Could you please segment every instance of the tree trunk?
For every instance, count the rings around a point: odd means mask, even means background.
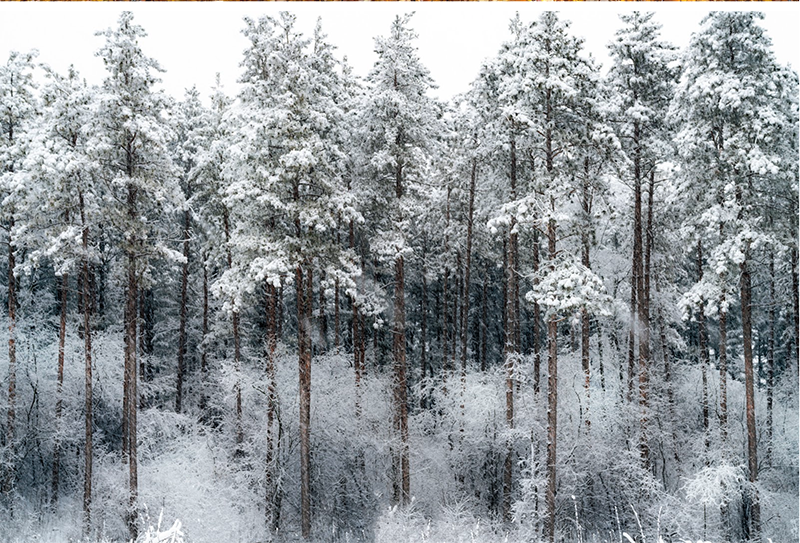
[[[742,330],[745,376],[746,400],[746,420],[747,430],[749,479],[752,485],[756,484],[758,477],[757,444],[756,423],[754,393],[754,380],[752,346],[751,301],[751,279],[749,269],[749,248],[746,248],[744,261],[740,265],[741,278],[740,282],[742,317]],[[760,513],[759,498],[754,486],[749,496],[750,506],[750,536],[755,540],[760,540]]]
[[[708,394],[707,371],[709,360],[709,355],[707,343],[707,338],[704,309],[702,301],[698,308],[697,318],[698,328],[698,360],[701,366],[702,374],[702,383],[703,421],[705,452],[708,453],[710,447],[709,418],[709,399]],[[697,246],[697,252],[696,269],[699,283],[703,277],[702,258],[702,242],[698,239]]]
[[[555,507],[556,487],[557,415],[557,318],[554,313],[548,320],[548,403],[547,417],[548,423],[547,448],[547,476],[546,499],[547,517],[545,525],[545,535],[550,543],[555,542],[555,521],[556,511]],[[548,225],[548,244],[550,261],[554,263],[556,256],[556,228],[555,221],[551,219]],[[551,198],[551,202],[554,211],[555,206]]]
[[[84,462],[83,515],[83,534],[88,537],[91,526],[92,480],[93,462],[93,385],[92,362],[92,338],[89,306],[84,303],[83,314],[83,328],[85,359],[85,429]],[[79,192],[79,200],[82,228],[82,288],[84,299],[88,296],[90,289],[90,269],[88,256],[89,230],[85,217],[83,192]]]
[[[209,293],[208,270],[208,256],[206,253],[203,258],[203,284],[202,288],[203,292],[202,334],[201,347],[201,376],[202,380],[201,387],[200,408],[205,413],[207,399],[206,392],[208,372],[207,359],[207,342],[209,327]]]
[[[340,284],[338,275],[335,279],[334,292],[334,349],[338,352],[340,345]]]
[[[232,315],[232,328],[234,347],[234,369],[236,376],[236,381],[234,385],[235,393],[235,406],[236,420],[235,425],[236,447],[234,452],[235,456],[241,456],[244,452],[242,447],[244,439],[242,420],[242,407],[240,355],[240,346],[239,313],[238,308],[234,308]],[[228,269],[232,269],[232,254],[230,244],[230,227],[229,212],[227,208],[223,208],[223,222],[225,234],[226,248],[226,256]]]
[[[515,299],[518,293],[517,280],[517,233],[515,232],[516,222],[512,215],[508,236],[506,265],[505,336],[505,346],[504,350],[506,371],[506,422],[509,429],[514,429],[514,396],[515,380],[514,376],[517,352],[517,334],[518,304]],[[511,499],[514,456],[513,443],[508,441],[504,469],[503,498],[503,517],[508,522],[511,517]],[[510,143],[510,197],[512,201],[516,200],[517,178],[517,165],[516,142],[512,132]]]
[[[533,340],[533,352],[534,356],[533,367],[533,381],[534,393],[538,394],[540,390],[541,362],[540,352],[541,348],[540,342],[541,336],[541,311],[538,302],[534,301],[533,306],[533,324],[532,328]],[[535,277],[539,271],[539,232],[536,228],[533,233],[533,245],[532,249],[533,271]]]
[[[582,185],[582,210],[584,217],[584,224],[581,230],[581,258],[582,264],[586,269],[591,269],[590,256],[590,241],[589,236],[590,232],[591,210],[592,205],[589,178],[589,158],[584,157],[584,177]],[[590,394],[590,321],[588,310],[584,307],[581,311],[581,363],[584,374],[584,386],[586,405],[584,416],[586,429],[589,430],[591,425],[589,414]]]
[[[393,333],[394,376],[395,384],[394,396],[395,412],[395,425],[401,439],[400,448],[396,453],[396,462],[400,476],[399,495],[394,496],[395,503],[407,505],[410,499],[410,485],[409,462],[407,406],[406,363],[405,328],[404,260],[404,258],[398,255],[395,260],[394,320]]]
[[[795,360],[800,353],[800,296],[798,281],[798,252],[797,247],[793,247],[791,251],[791,268],[793,304],[793,337]],[[800,363],[795,364],[796,377],[800,370]],[[797,235],[795,231],[795,237]]]
[[[358,303],[355,297],[351,297],[352,315],[352,331],[353,357],[355,380],[355,413],[357,421],[361,416],[361,381],[365,360],[365,355],[366,349],[363,317],[360,315]],[[354,224],[352,219],[349,224],[349,246],[351,250],[355,251],[355,239]]]
[[[8,400],[6,434],[4,443],[10,448],[13,457],[15,449],[16,382],[16,337],[15,333],[16,325],[16,281],[14,273],[15,263],[15,249],[12,234],[14,226],[14,220],[13,215],[9,221],[8,234],[8,328],[9,333],[8,346],[8,358],[9,362],[8,369]],[[12,464],[7,467],[4,475],[3,488],[4,494],[9,495],[14,485],[15,471],[12,459]]]
[[[267,335],[266,372],[268,383],[267,401],[266,464],[265,476],[266,480],[266,518],[267,526],[277,531],[279,515],[276,498],[280,488],[276,483],[276,459],[277,439],[278,435],[275,418],[277,402],[275,374],[277,338],[277,289],[272,283],[267,282],[265,290],[266,296]]]
[[[650,265],[653,237],[652,227],[655,168],[651,166],[648,188],[648,207],[645,227],[646,239],[644,245],[644,255],[643,272],[640,280],[641,294],[638,298],[639,340],[639,398],[641,414],[640,423],[640,453],[644,466],[650,466],[650,455],[647,430],[649,403],[650,339],[650,312],[649,308],[650,294]]]
[[[295,272],[295,280],[297,300],[298,339],[299,357],[299,373],[300,459],[301,501],[301,525],[302,537],[306,539],[310,537],[311,516],[310,509],[310,428],[311,360],[309,334],[309,321],[310,307],[302,265],[297,265]],[[311,274],[309,270],[307,282],[311,283]]]
[[[326,305],[325,290],[323,284],[325,280],[325,274],[323,271],[320,276],[319,301],[318,316],[320,344],[320,351],[324,352],[327,351],[328,339],[327,341],[328,327],[326,311]]]
[[[728,428],[727,384],[727,310],[723,308],[726,303],[725,294],[723,293],[720,300],[719,321],[719,337],[718,354],[720,385],[720,409],[719,418],[722,442],[724,447],[727,442]]]
[[[480,362],[481,372],[485,372],[487,365],[487,354],[488,332],[488,294],[489,272],[485,272],[482,288],[482,304],[480,330]]]
[[[123,462],[127,459],[129,475],[129,500],[126,520],[129,532],[129,538],[135,540],[138,534],[137,517],[138,482],[137,447],[137,415],[138,403],[136,350],[137,352],[137,304],[138,286],[137,265],[135,241],[129,241],[133,245],[126,247],[126,267],[127,279],[125,297],[125,366],[123,421]],[[137,219],[137,212],[136,208],[137,188],[130,182],[127,189],[127,200],[128,218],[133,224]],[[84,299],[84,312],[88,306],[88,299]]]
[[[421,323],[421,374],[422,380],[426,379],[427,373],[427,336],[428,332],[427,327],[428,287],[427,280],[427,273],[425,260],[426,256],[426,248],[425,243],[423,240],[422,255],[422,293],[420,305]],[[426,394],[423,392],[420,399],[420,406],[423,410],[427,408],[427,401]]]
[[[462,325],[461,328],[461,355],[462,379],[465,379],[467,360],[468,328],[468,321],[470,301],[470,279],[473,229],[474,204],[476,187],[477,165],[477,160],[473,157],[471,168],[469,191],[469,198],[467,220],[467,227],[466,246],[463,288],[463,300],[461,314]]]
[[[768,318],[769,322],[768,343],[767,386],[767,397],[766,450],[765,459],[768,465],[771,465],[772,458],[773,438],[773,418],[774,384],[774,366],[775,340],[776,304],[774,254],[770,254],[769,268],[770,278],[769,277],[770,295]]]
[[[64,273],[61,277],[60,293],[61,301],[58,352],[57,382],[56,397],[55,419],[57,432],[54,445],[52,475],[52,484],[51,503],[55,504],[58,498],[60,469],[61,440],[59,436],[63,406],[62,390],[63,388],[64,366],[65,344],[67,309],[68,274]]]
[[[182,265],[179,337],[176,385],[176,392],[175,409],[176,413],[182,413],[183,386],[185,366],[186,340],[187,306],[187,293],[189,269],[190,245],[189,239],[190,219],[190,214],[188,209],[184,211],[183,238],[183,255],[185,260]]]

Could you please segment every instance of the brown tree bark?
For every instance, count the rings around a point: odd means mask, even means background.
[[[800,354],[800,294],[798,282],[798,250],[796,246],[791,249],[791,267],[793,306],[793,337],[795,360]],[[800,363],[795,363],[796,378],[800,370]]]
[[[57,432],[60,430],[63,407],[63,391],[64,363],[67,309],[68,274],[64,273],[61,277],[60,286],[60,296],[61,300],[60,309],[59,340],[58,347],[56,399],[55,416]],[[54,446],[52,472],[51,493],[51,503],[55,504],[58,498],[60,469],[60,463],[61,441],[57,433]]]
[[[328,326],[326,310],[326,305],[325,290],[323,286],[325,279],[325,273],[321,271],[319,294],[318,320],[319,333],[321,341],[320,350],[326,352],[328,343],[327,337],[328,333]]]
[[[488,272],[485,272],[482,288],[482,303],[481,312],[480,335],[480,362],[481,372],[486,372],[487,363],[488,324],[488,288],[489,276]]]
[[[399,485],[395,484],[394,503],[404,505],[410,504],[410,479],[408,433],[408,415],[406,365],[406,329],[404,259],[402,255],[398,255],[395,259],[394,312],[392,335],[393,341],[395,428],[400,437],[400,448],[395,453],[395,469],[400,478]],[[399,160],[395,172],[395,194],[398,205],[404,195],[403,164]]]
[[[720,383],[720,407],[719,420],[723,445],[727,442],[728,428],[727,384],[727,310],[722,307],[726,304],[724,292],[720,299],[719,321],[719,335],[718,356]]]
[[[207,340],[209,328],[209,293],[208,270],[208,255],[204,253],[203,260],[203,282],[202,286],[203,296],[202,325],[201,356],[201,375],[202,381],[201,385],[200,408],[205,412],[207,400],[206,392],[208,371],[207,358]]]
[[[311,282],[311,276],[310,271],[305,278],[302,265],[298,264],[295,270],[295,280],[297,301],[298,338],[299,360],[299,391],[300,399],[299,403],[300,453],[301,503],[301,527],[302,537],[306,539],[310,537],[311,516],[310,487],[310,425],[311,359],[309,329],[310,305],[307,292],[306,281]]]
[[[188,209],[184,210],[183,225],[183,255],[185,260],[182,265],[181,282],[181,291],[178,354],[176,382],[176,390],[175,409],[176,413],[182,413],[183,386],[185,366],[185,355],[186,351],[187,295],[189,269],[190,247],[189,237],[190,233],[190,214]]]
[[[705,319],[705,309],[701,303],[697,309],[698,347],[698,360],[701,366],[702,374],[702,384],[703,420],[705,452],[708,453],[710,446],[709,401],[708,391],[707,372],[709,357]],[[697,250],[696,269],[699,283],[703,277],[702,258],[703,254],[702,247],[702,242],[698,239],[697,246]]]
[[[395,383],[394,399],[396,412],[395,425],[401,439],[400,448],[396,455],[396,461],[399,465],[400,482],[399,495],[395,495],[395,502],[406,506],[410,500],[410,483],[408,437],[407,402],[405,328],[404,264],[403,256],[399,256],[395,260],[394,324],[393,329],[393,344]]]
[[[585,222],[581,231],[581,262],[584,267],[591,270],[590,254],[589,223],[592,210],[592,197],[589,176],[589,157],[584,157],[584,176],[581,188],[581,204]],[[584,413],[584,421],[587,432],[591,425],[589,414],[590,396],[590,320],[588,310],[584,307],[581,311],[581,363],[584,374],[584,386],[586,405]]]
[[[421,325],[421,376],[423,380],[426,379],[427,373],[427,334],[428,336],[427,323],[428,292],[427,273],[425,260],[426,256],[426,246],[423,240],[422,255],[422,294],[420,303]],[[426,393],[421,393],[420,404],[421,409],[427,409],[427,402]]]
[[[465,256],[463,288],[463,300],[461,314],[461,355],[462,379],[465,379],[467,360],[468,328],[468,321],[470,301],[470,279],[472,248],[474,207],[477,171],[477,159],[473,158],[471,166],[468,202],[467,217],[466,251]]]
[[[504,351],[506,375],[506,424],[509,429],[514,429],[514,398],[515,380],[514,376],[517,352],[518,324],[519,314],[517,276],[517,259],[518,255],[517,244],[516,221],[512,215],[508,233],[506,265],[505,273],[506,277],[505,294],[505,338]],[[503,517],[507,522],[511,517],[511,496],[513,481],[513,471],[514,457],[513,444],[508,442],[504,467],[503,492]],[[517,163],[516,140],[512,132],[510,143],[510,197],[513,202],[517,197]]]
[[[338,275],[335,279],[334,290],[334,347],[337,352],[340,347],[340,285],[339,278]]]
[[[240,317],[238,308],[234,308],[232,315],[232,328],[234,347],[234,368],[236,375],[236,381],[234,385],[235,393],[235,407],[236,419],[235,426],[236,444],[235,455],[240,457],[244,453],[243,449],[244,435],[242,421],[242,403],[240,367],[241,363],[240,324]],[[229,212],[227,208],[223,208],[223,223],[225,235],[226,247],[226,256],[228,269],[232,268],[232,254],[230,246],[230,227]]]
[[[276,414],[277,400],[275,374],[277,339],[277,288],[268,281],[265,288],[266,298],[267,335],[266,372],[268,383],[267,399],[266,458],[266,468],[265,472],[266,484],[266,519],[267,525],[273,531],[277,530],[280,512],[276,493],[280,491],[277,482],[275,465],[278,433]]]
[[[555,313],[548,318],[548,403],[547,419],[548,423],[547,446],[547,482],[545,499],[546,503],[547,516],[545,524],[545,536],[550,543],[555,542],[555,523],[556,511],[555,507],[556,489],[557,434],[557,387],[558,383],[557,372],[557,318]],[[551,219],[548,225],[548,245],[550,261],[554,261],[556,257],[556,228],[555,221]],[[552,210],[556,209],[551,198]]]
[[[652,226],[655,177],[655,167],[651,165],[648,187],[648,205],[646,221],[644,228],[645,233],[643,271],[640,283],[641,290],[638,297],[639,343],[639,400],[641,413],[640,420],[640,453],[644,466],[650,466],[650,455],[647,430],[649,403],[650,341],[650,266],[653,238]]]
[[[88,304],[84,304],[83,313],[83,328],[85,359],[85,416],[84,471],[83,506],[83,534],[88,536],[91,526],[92,480],[93,464],[93,388],[92,355],[91,311]],[[79,192],[79,200],[82,228],[82,269],[81,278],[84,300],[89,294],[90,288],[90,268],[88,256],[89,242],[89,228],[86,222],[83,192]]]
[[[14,274],[15,262],[15,250],[12,234],[14,226],[14,217],[12,216],[9,221],[8,234],[8,315],[9,322],[8,327],[9,334],[8,345],[8,358],[9,362],[8,369],[8,400],[6,434],[4,444],[10,447],[12,454],[15,449],[16,390],[16,304],[16,279]],[[15,477],[15,471],[12,464],[4,474],[3,487],[4,494],[8,495],[13,489]]]
[[[769,263],[769,279],[770,295],[768,317],[769,324],[768,339],[767,388],[767,398],[766,447],[765,459],[767,465],[771,465],[772,458],[773,438],[773,413],[774,391],[774,371],[775,337],[776,308],[777,302],[775,288],[775,275],[774,256],[771,252]]]
[[[744,261],[740,265],[740,291],[742,314],[742,331],[744,358],[746,403],[746,417],[748,452],[749,480],[754,486],[758,479],[757,438],[754,393],[754,379],[752,345],[751,300],[751,279],[749,269],[749,248],[746,248]],[[752,539],[760,540],[760,508],[758,495],[754,487],[749,497],[750,502],[749,535]]]
[[[137,437],[137,416],[138,402],[137,379],[137,298],[139,294],[137,268],[136,242],[132,241],[125,251],[126,259],[125,322],[124,365],[125,369],[123,419],[123,463],[127,459],[128,469],[129,502],[126,518],[130,538],[135,540],[138,534],[137,515],[138,486]],[[137,219],[137,187],[130,181],[127,188],[127,202],[128,220],[133,224]],[[88,307],[87,299],[83,304]]]

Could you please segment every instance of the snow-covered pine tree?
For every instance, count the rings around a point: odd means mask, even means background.
[[[179,181],[180,177],[167,150],[170,134],[165,114],[168,99],[153,88],[158,80],[155,73],[162,70],[157,62],[144,54],[138,41],[147,35],[142,27],[134,23],[131,11],[120,14],[118,26],[98,33],[107,40],[97,54],[104,62],[108,74],[103,84],[98,106],[91,146],[95,158],[100,164],[100,178],[107,188],[104,206],[118,243],[125,257],[125,297],[123,423],[123,460],[128,466],[129,505],[125,515],[130,537],[134,540],[138,533],[137,411],[138,407],[137,376],[137,302],[142,282],[146,280],[153,260],[162,256],[182,261],[181,254],[169,248],[164,239],[164,222],[184,203]]]
[[[371,198],[383,206],[375,223],[376,233],[371,243],[372,250],[393,266],[394,278],[392,339],[393,344],[395,429],[400,439],[400,446],[393,451],[393,503],[407,505],[410,501],[410,484],[407,387],[405,261],[413,249],[408,235],[410,208],[416,205],[419,184],[425,173],[438,129],[438,108],[426,92],[435,86],[427,69],[420,61],[415,43],[416,34],[410,27],[410,15],[395,17],[388,36],[375,38],[375,48],[378,58],[367,78],[369,86],[362,112],[362,123],[366,137],[365,148],[370,158]]]
[[[79,272],[78,289],[81,299],[84,352],[84,456],[83,495],[84,533],[88,533],[91,522],[93,448],[93,412],[91,266],[97,259],[96,248],[90,238],[103,220],[101,211],[102,189],[97,183],[98,163],[91,158],[87,147],[96,89],[89,87],[72,67],[64,77],[48,69],[48,83],[43,90],[43,112],[30,138],[30,150],[24,164],[25,180],[23,190],[26,228],[20,243],[27,251],[23,268],[30,274],[31,268],[44,264],[51,265],[59,279],[60,317],[55,418],[58,427],[62,416],[66,323],[70,273]],[[58,437],[54,443],[51,500],[55,502],[59,495],[61,443]]]
[[[633,401],[634,375],[638,373],[639,405],[641,410],[640,425],[640,452],[645,466],[649,461],[647,431],[650,361],[650,262],[653,238],[651,226],[656,170],[669,151],[666,147],[665,119],[677,74],[672,64],[674,58],[673,47],[660,39],[660,25],[653,20],[654,13],[631,12],[620,17],[625,26],[616,32],[614,41],[608,45],[613,60],[606,80],[611,96],[610,117],[625,156],[621,177],[624,184],[633,187],[633,248],[631,290],[631,318],[628,351],[628,400]],[[643,218],[643,193],[649,178],[647,216]],[[638,372],[635,369],[635,350],[638,335]]]
[[[755,378],[753,362],[751,265],[753,252],[771,240],[765,231],[758,203],[769,200],[765,196],[776,175],[791,179],[793,174],[782,169],[788,166],[781,158],[780,147],[783,143],[775,139],[775,134],[785,134],[793,119],[783,102],[787,78],[778,77],[782,71],[774,57],[769,39],[757,21],[764,16],[754,12],[713,12],[702,20],[700,31],[694,35],[683,59],[684,70],[672,106],[672,113],[679,129],[676,139],[685,176],[703,184],[708,189],[693,192],[701,203],[701,220],[711,225],[710,230],[719,232],[719,239],[711,251],[710,262],[715,262],[714,271],[723,274],[727,285],[739,284],[745,381],[747,444],[747,460],[750,485],[743,495],[744,537],[759,540],[761,531],[760,503],[756,485],[759,471],[757,446],[755,402]],[[738,272],[738,280],[726,278]]]
[[[311,537],[310,434],[313,275],[323,272],[329,278],[337,277],[350,288],[356,269],[352,252],[342,247],[331,234],[337,230],[339,220],[360,220],[342,177],[344,156],[339,146],[342,140],[337,133],[341,122],[340,81],[332,51],[319,24],[312,39],[304,37],[295,30],[296,16],[282,11],[278,18],[246,19],[245,34],[251,46],[245,51],[243,85],[236,113],[239,130],[231,136],[235,150],[227,163],[228,177],[235,180],[228,186],[225,200],[236,220],[231,240],[234,256],[232,267],[219,280],[219,288],[233,301],[234,310],[244,302],[245,297],[266,285],[267,296],[273,301],[278,287],[292,276],[297,297],[298,349],[300,384],[300,491],[301,531],[304,538]]]
[[[596,68],[592,60],[585,57],[582,50],[583,40],[570,35],[568,21],[560,20],[554,12],[544,12],[536,23],[530,26],[525,53],[525,71],[532,74],[531,88],[526,97],[534,126],[538,127],[540,137],[532,152],[543,165],[539,180],[541,192],[531,194],[529,200],[516,207],[516,214],[523,215],[520,205],[535,214],[532,221],[547,235],[549,264],[539,271],[536,284],[529,297],[545,308],[548,334],[547,488],[545,493],[546,515],[544,534],[551,543],[555,538],[556,504],[557,399],[558,312],[571,311],[573,303],[593,311],[599,311],[604,301],[602,282],[590,270],[558,252],[558,225],[569,221],[562,211],[572,191],[571,183],[575,174],[570,168],[569,158],[574,148],[588,139],[585,133],[591,114],[590,92],[597,81]],[[577,296],[572,291],[572,284],[580,285]],[[559,294],[564,285],[570,293],[566,296]],[[565,275],[572,278],[564,282]]]
[[[0,222],[6,233],[7,254],[8,342],[8,398],[4,436],[0,443],[3,467],[0,471],[0,490],[7,499],[15,486],[16,445],[16,395],[17,371],[16,348],[17,293],[16,266],[17,250],[15,238],[17,225],[15,219],[20,191],[25,185],[19,174],[26,152],[26,131],[30,129],[38,107],[34,94],[35,84],[33,80],[34,58],[39,54],[35,50],[28,53],[12,52],[4,65],[0,66]]]
[[[183,409],[183,390],[185,381],[187,348],[188,292],[190,265],[190,259],[194,253],[192,249],[193,234],[192,229],[192,212],[191,207],[195,189],[192,174],[197,164],[197,158],[204,142],[203,133],[206,112],[200,101],[199,92],[193,87],[186,90],[184,100],[178,104],[175,110],[175,141],[173,141],[175,161],[181,169],[181,188],[184,194],[185,202],[182,212],[181,240],[183,261],[181,267],[178,344],[175,401],[175,411],[180,414]]]

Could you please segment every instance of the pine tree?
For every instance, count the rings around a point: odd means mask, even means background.
[[[437,107],[425,93],[434,86],[428,71],[421,63],[414,42],[416,35],[409,25],[411,15],[395,17],[388,37],[376,38],[375,45],[378,58],[367,79],[370,85],[363,108],[362,122],[366,132],[366,149],[371,158],[373,194],[384,206],[383,220],[377,226],[379,234],[372,242],[372,249],[390,263],[394,271],[393,318],[392,331],[393,345],[395,430],[400,438],[399,448],[393,452],[393,502],[405,505],[410,502],[406,342],[406,317],[405,262],[412,250],[408,236],[410,208],[415,205],[419,181],[425,172],[436,131]]]
[[[343,156],[337,131],[343,113],[337,102],[340,82],[334,69],[336,62],[319,23],[311,40],[295,31],[296,17],[283,11],[278,18],[246,19],[245,34],[252,44],[245,54],[241,109],[237,111],[239,128],[233,140],[239,152],[230,159],[228,167],[235,172],[235,181],[228,187],[225,201],[237,218],[231,242],[234,248],[234,265],[221,278],[220,287],[238,306],[245,295],[265,283],[269,299],[270,313],[274,314],[274,295],[282,282],[293,273],[297,302],[300,415],[301,530],[304,538],[309,538],[311,530],[310,434],[313,275],[322,273],[350,282],[355,270],[352,254],[335,243],[329,234],[337,228],[340,217],[360,220],[343,182]],[[268,346],[268,367],[273,363],[274,347]]]
[[[620,16],[625,26],[617,32],[615,40],[609,46],[613,61],[608,77],[608,84],[612,97],[612,121],[617,128],[618,137],[631,169],[623,173],[623,181],[633,189],[633,249],[631,291],[631,317],[628,356],[628,383],[630,400],[634,387],[634,357],[636,340],[638,339],[638,363],[640,418],[640,449],[642,460],[646,465],[649,461],[647,430],[649,384],[651,369],[650,340],[650,257],[652,246],[652,199],[656,169],[665,156],[665,118],[676,75],[670,64],[674,58],[673,47],[660,40],[660,25],[653,20],[654,13],[635,12]],[[649,178],[647,216],[643,216],[643,194]]]
[[[109,196],[118,191],[123,191],[124,200],[108,197],[105,204],[125,258],[125,301],[123,423],[123,460],[128,466],[129,508],[125,516],[131,539],[137,537],[138,495],[137,420],[138,401],[137,380],[137,305],[143,305],[140,287],[150,268],[151,261],[158,256],[174,256],[177,261],[182,258],[164,243],[159,227],[159,219],[165,219],[184,201],[167,147],[170,135],[163,114],[166,107],[166,98],[152,88],[158,80],[153,72],[162,71],[157,62],[144,54],[137,41],[147,33],[133,22],[132,12],[122,12],[117,27],[98,33],[107,40],[97,54],[104,62],[108,75],[104,82],[92,146],[101,165],[101,177]]]
[[[4,436],[0,444],[6,457],[0,483],[0,489],[7,497],[15,486],[16,442],[16,419],[17,371],[16,348],[17,293],[16,266],[17,250],[15,236],[17,206],[22,180],[18,174],[26,154],[25,135],[36,113],[37,105],[34,95],[33,60],[38,53],[34,51],[26,54],[12,52],[5,65],[0,66],[0,204],[0,220],[7,235],[8,327],[8,403]]]
[[[747,506],[745,513],[746,538],[759,540],[761,531],[760,504],[755,485],[758,480],[758,466],[752,338],[752,254],[759,244],[769,242],[757,214],[756,203],[761,202],[772,179],[781,172],[782,163],[773,137],[791,123],[781,99],[786,79],[775,78],[781,71],[774,58],[769,39],[757,22],[763,15],[756,13],[727,13],[713,12],[702,21],[700,32],[694,35],[684,58],[684,71],[673,105],[673,111],[680,128],[676,139],[686,172],[706,184],[710,188],[702,194],[701,219],[720,235],[711,253],[712,269],[729,274],[738,270],[739,298],[741,310],[746,402],[747,453],[750,487],[743,497]]]
[[[23,265],[27,272],[47,262],[60,278],[60,312],[58,362],[55,418],[58,426],[62,415],[67,301],[70,274],[77,272],[83,312],[82,320],[84,347],[84,440],[84,492],[83,496],[84,530],[87,534],[91,524],[93,447],[92,315],[90,266],[97,260],[96,248],[90,237],[102,220],[99,205],[103,196],[96,180],[98,164],[90,158],[87,142],[89,136],[87,128],[91,123],[95,89],[90,88],[71,67],[65,77],[48,70],[49,81],[43,92],[44,112],[30,138],[30,150],[25,164],[23,196],[26,231],[18,243],[28,251]],[[53,452],[51,501],[55,502],[59,495],[61,443],[57,440]]]

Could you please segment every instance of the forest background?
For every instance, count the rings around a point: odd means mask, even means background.
[[[4,537],[13,540],[153,540],[159,532],[176,540],[562,540],[789,540],[797,537],[797,245],[798,139],[797,74],[777,55],[757,13],[726,10],[705,16],[681,50],[661,38],[657,16],[626,10],[617,31],[608,31],[607,69],[601,69],[563,15],[539,10],[533,17],[511,17],[504,42],[478,66],[465,93],[442,102],[418,49],[413,16],[397,15],[374,42],[373,65],[363,79],[340,57],[322,24],[303,34],[291,12],[247,18],[241,23],[245,45],[233,93],[219,82],[205,95],[191,87],[177,100],[159,89],[160,66],[146,46],[145,30],[129,11],[94,39],[106,75],[90,84],[74,69],[49,69],[34,52],[11,52],[0,70],[2,232],[6,264],[0,273],[8,347],[0,353],[4,395],[0,459]]]

